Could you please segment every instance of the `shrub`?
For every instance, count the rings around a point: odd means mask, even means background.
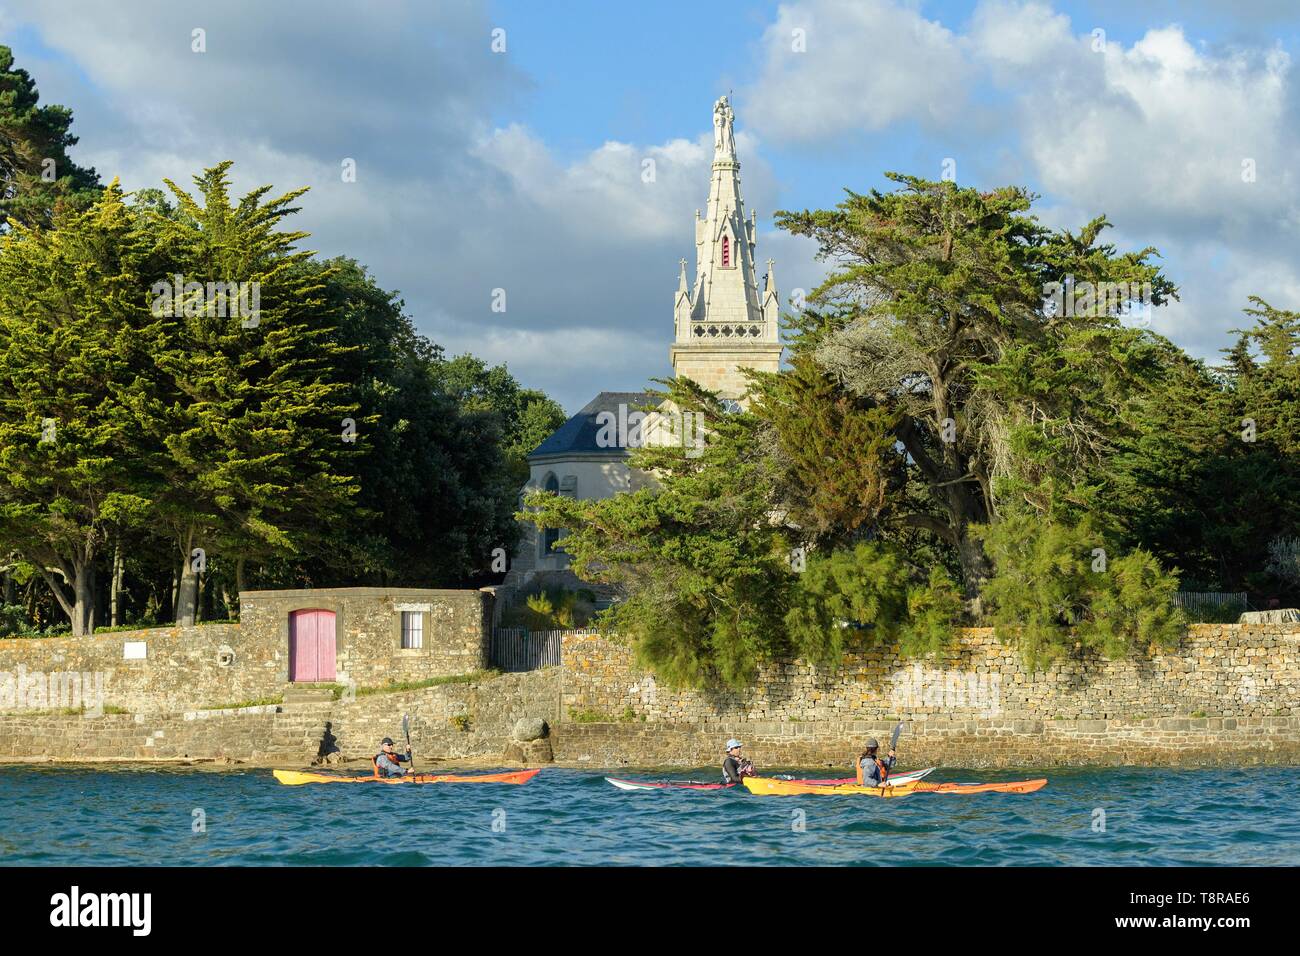
[[[1279,536],[1271,540],[1268,547],[1269,555],[1266,567],[1268,572],[1286,584],[1291,585],[1300,584],[1300,537]]]
[[[1175,574],[1165,571],[1150,553],[1140,550],[1113,558],[1100,533],[1086,520],[1074,526],[1048,521],[1036,515],[1016,515],[977,531],[996,570],[982,590],[989,616],[1001,639],[1016,644],[1030,667],[1042,666],[1072,647],[1094,650],[1113,658],[1128,656],[1153,644],[1164,647],[1175,646],[1185,630],[1185,616],[1171,603],[1178,584]]]
[[[594,610],[595,594],[588,589],[572,590],[561,588],[551,588],[526,596],[524,604],[514,604],[502,614],[502,625],[509,627],[524,627],[530,630],[568,629],[587,625]]]
[[[4,636],[21,634],[27,632],[29,628],[24,610],[20,605],[0,603],[0,635]]]
[[[922,653],[940,648],[952,638],[954,622],[961,610],[961,600],[951,579],[942,567],[932,566],[925,581],[918,581],[897,548],[877,542],[860,542],[852,548],[808,557],[805,570],[799,574],[791,597],[791,605],[784,620],[797,655],[824,666],[836,666],[850,645],[875,645],[897,640],[906,653]]]

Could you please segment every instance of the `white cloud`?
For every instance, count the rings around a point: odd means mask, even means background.
[[[495,129],[490,117],[503,114],[531,81],[489,50],[490,22],[470,4],[391,3],[382,18],[353,10],[322,18],[315,3],[232,3],[200,10],[156,0],[140,0],[126,16],[103,17],[90,2],[56,10],[30,0],[7,0],[12,30],[25,23],[38,31],[44,44],[68,58],[42,61],[35,74],[47,101],[64,102],[76,111],[77,159],[133,188],[160,184],[165,175],[187,189],[193,173],[230,157],[237,192],[270,182],[280,191],[310,184],[297,225],[313,233],[304,245],[325,255],[349,255],[368,265],[382,287],[399,290],[419,328],[454,354],[467,351],[508,364],[527,385],[546,389],[569,408],[579,407],[600,389],[636,389],[667,373],[678,258],[694,256],[693,211],[706,203],[711,158],[711,100],[701,95],[698,129],[660,144],[606,142],[571,160],[560,160],[538,134],[517,123]],[[748,203],[766,216],[774,205],[775,185],[754,137],[738,135]],[[206,28],[208,53],[190,52],[190,30]],[[341,181],[340,160],[357,160],[357,182]],[[492,293],[505,288],[506,312],[492,312]],[[653,160],[654,176],[646,181],[644,160]]]
[[[1277,295],[1279,305],[1299,306],[1300,268],[1290,253],[1300,244],[1300,133],[1291,58],[1275,40],[1235,45],[1201,42],[1138,3],[1130,9],[1149,21],[1147,31],[1130,44],[1093,34],[1104,23],[1075,22],[1046,2],[984,0],[965,23],[928,20],[911,4],[878,0],[852,5],[835,0],[805,0],[781,7],[764,36],[764,68],[747,92],[757,126],[767,135],[817,146],[866,132],[884,138],[919,124],[959,157],[960,180],[990,186],[1014,181],[1033,185],[1048,197],[1037,213],[1053,225],[1075,227],[1104,212],[1118,228],[1109,237],[1123,248],[1160,247],[1165,268],[1181,287],[1183,300],[1156,317],[1156,326],[1196,353],[1211,356],[1226,342],[1225,330],[1240,323],[1248,294]],[[797,26],[807,29],[809,53],[791,53],[790,34]],[[1276,2],[1252,5],[1265,17],[1279,14]]]
[[[752,124],[770,137],[813,140],[838,136],[851,129],[878,130],[901,120],[920,120],[934,125],[952,120],[962,108],[968,70],[952,31],[905,5],[887,0],[807,0],[779,7],[776,19],[762,37],[766,58],[758,79],[744,92]],[[794,49],[799,30],[806,39],[806,51]]]

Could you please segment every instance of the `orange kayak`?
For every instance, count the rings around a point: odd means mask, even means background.
[[[934,783],[924,780],[913,780],[892,786],[874,787],[851,784],[831,786],[817,786],[768,778],[746,777],[742,782],[753,793],[761,795],[816,795],[863,794],[886,798],[895,798],[917,793],[938,793],[969,794],[989,792],[1020,793],[1032,793],[1048,785],[1046,778],[1024,781],[971,784],[959,783]]]
[[[285,785],[298,785],[314,783],[344,783],[415,784],[466,783],[492,783],[521,785],[526,783],[539,773],[541,769],[535,769],[489,774],[461,775],[457,774],[416,774],[392,778],[379,777],[372,774],[354,775],[284,770],[277,770],[272,771],[276,780]]]
[[[1024,781],[983,783],[979,784],[949,783],[935,783],[920,781],[912,786],[913,792],[961,793],[965,794],[989,792],[1016,793],[1032,793],[1044,788],[1048,782],[1046,778]]]

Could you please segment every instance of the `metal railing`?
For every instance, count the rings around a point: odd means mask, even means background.
[[[1176,592],[1173,601],[1175,606],[1186,609],[1209,606],[1217,607],[1234,606],[1240,606],[1243,611],[1247,609],[1247,592]]]
[[[560,664],[562,640],[565,630],[531,631],[526,628],[498,628],[493,631],[490,656],[493,666],[507,672],[523,672]]]

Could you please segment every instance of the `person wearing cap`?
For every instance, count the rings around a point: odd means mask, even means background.
[[[724,759],[722,769],[724,785],[734,785],[739,784],[744,776],[754,775],[754,764],[746,758],[742,757],[740,752],[743,745],[739,740],[733,738],[726,742],[726,755]]]
[[[879,742],[874,738],[866,740],[865,751],[858,757],[856,772],[858,784],[862,786],[879,787],[885,785],[890,771],[894,766],[896,758],[896,752],[892,749],[884,761],[878,757]]]
[[[376,775],[382,777],[402,777],[411,770],[405,770],[399,765],[403,762],[410,762],[411,756],[409,751],[404,755],[397,753],[394,748],[394,744],[391,738],[385,737],[381,743],[381,751],[372,760]]]

